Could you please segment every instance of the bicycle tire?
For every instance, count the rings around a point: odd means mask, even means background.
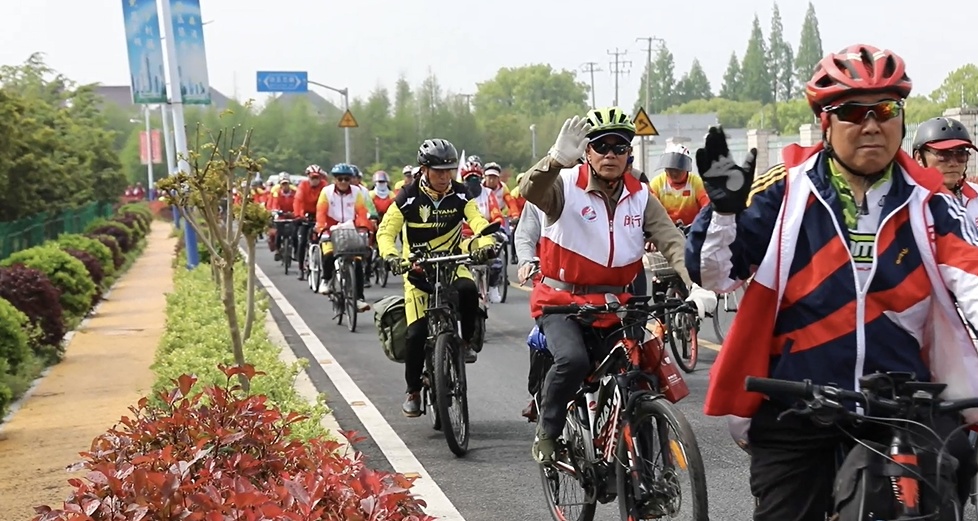
[[[650,416],[667,424],[679,437],[683,458],[689,473],[690,487],[693,498],[680,498],[680,505],[692,504],[693,521],[709,521],[706,473],[702,457],[693,429],[683,414],[671,403],[661,397],[638,400],[627,421],[639,431],[647,431],[638,427],[642,420]],[[632,481],[629,470],[619,463],[616,467],[617,479],[617,491],[620,514],[623,519],[637,519],[631,486]],[[627,448],[630,444],[624,438],[626,429],[622,429],[617,446],[617,462],[628,462],[631,458]],[[671,455],[675,454],[672,444],[668,442],[659,449]],[[661,443],[661,436],[657,436]]]
[[[717,306],[712,315],[712,322],[715,333],[718,343],[722,344],[724,340],[724,333],[720,317],[721,309],[721,298],[718,297]]]
[[[344,300],[346,308],[346,313],[348,317],[347,326],[350,332],[356,332],[358,311],[356,293],[357,293],[356,276],[356,270],[358,261],[354,259],[346,263],[344,277]]]
[[[322,280],[322,258],[321,251],[316,246],[318,245],[310,245],[307,253],[308,271],[307,278],[308,278],[310,290],[316,293],[320,292]]]
[[[694,372],[698,361],[698,327],[696,323],[696,319],[692,317],[685,317],[689,323],[688,332],[688,342],[684,342],[685,345],[681,347],[676,340],[675,319],[679,314],[673,311],[667,311],[665,314],[667,333],[670,348],[679,367],[686,373],[690,373]],[[666,293],[667,298],[676,298],[685,299],[685,295],[673,285]],[[688,351],[688,359],[685,355],[684,351]],[[682,314],[691,315],[688,311]]]
[[[596,512],[597,502],[597,497],[592,497],[590,500],[586,499],[581,503],[581,512],[574,518],[570,518],[568,513],[563,512],[553,496],[549,473],[553,473],[557,476],[563,472],[554,467],[549,468],[545,465],[539,465],[539,470],[543,489],[549,511],[554,521],[593,521]],[[568,413],[566,422],[576,422],[580,425],[573,411]],[[574,477],[579,489],[585,495],[589,494],[580,483],[579,479]],[[572,448],[567,448],[568,452],[574,451]],[[565,435],[569,428],[565,427]]]
[[[285,275],[289,275],[292,260],[291,247],[291,241],[288,237],[284,237],[282,243],[282,258],[284,267],[284,271]]]
[[[379,265],[378,272],[379,270],[378,281],[382,288],[386,288],[388,283],[389,277],[389,271],[384,261],[380,259]]]
[[[439,334],[435,341],[434,358],[434,374],[437,412],[442,422],[442,429],[450,450],[458,457],[464,456],[468,452],[469,430],[469,425],[466,386],[464,354],[453,332],[444,332]],[[450,406],[453,394],[460,395],[458,402],[460,417],[460,424],[457,428],[453,423],[450,413]],[[450,381],[450,377],[446,373],[447,364],[455,366],[458,382]]]
[[[334,269],[333,277],[330,282],[331,286],[330,298],[338,325],[343,325],[343,316],[345,312],[345,297],[344,278],[340,269]]]
[[[505,303],[508,295],[509,281],[508,274],[509,258],[509,254],[508,250],[503,250],[503,262],[502,271],[500,275],[501,282],[500,293],[500,303]]]

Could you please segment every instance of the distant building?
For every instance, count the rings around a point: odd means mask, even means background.
[[[138,112],[140,108],[132,103],[132,97],[131,90],[129,85],[117,86],[99,85],[95,90],[96,94],[102,96],[106,101],[114,104],[124,109],[130,109],[134,112]],[[231,99],[211,86],[211,107],[219,111],[227,108]]]
[[[718,125],[718,118],[716,113],[705,113],[703,114],[651,114],[650,118],[659,135],[649,137],[646,153],[648,157],[644,162],[640,156],[640,139],[636,138],[634,145],[637,167],[650,175],[656,173],[659,159],[669,141],[677,141],[686,145],[695,156],[695,150],[702,145],[704,137],[710,126]],[[743,128],[723,128],[728,137],[728,144],[735,159],[741,158],[746,153],[747,129]]]

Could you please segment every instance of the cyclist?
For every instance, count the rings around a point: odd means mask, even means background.
[[[965,208],[970,219],[978,225],[978,185],[966,181],[966,171],[971,149],[978,149],[973,143],[969,132],[960,122],[952,118],[937,117],[921,123],[917,128],[912,146],[913,155],[919,164],[926,167],[932,166],[943,174],[945,187],[952,192]]]
[[[328,235],[331,227],[340,224],[352,223],[358,228],[371,229],[364,193],[352,184],[355,177],[355,172],[352,165],[340,163],[331,168],[330,174],[334,182],[321,191],[317,204],[315,233]],[[328,294],[332,291],[331,280],[334,274],[334,265],[333,244],[329,242],[322,242],[322,259],[323,283],[321,293]],[[356,294],[358,311],[362,312],[370,309],[364,298],[364,282],[363,263],[359,263],[356,273]]]
[[[417,173],[417,167],[410,165],[405,165],[402,170],[403,179],[394,184],[394,191],[395,197],[401,190],[403,188],[412,184]]]
[[[404,273],[395,246],[395,238],[400,236],[403,244],[403,258],[409,257],[411,246],[426,245],[432,251],[471,251],[476,262],[485,262],[491,252],[493,241],[489,236],[474,242],[462,239],[462,223],[466,220],[477,233],[490,224],[479,211],[475,203],[467,197],[465,186],[452,180],[458,169],[458,153],[453,144],[444,139],[428,139],[421,144],[418,153],[420,172],[417,182],[407,186],[398,194],[381,223],[377,236],[380,253],[394,274]],[[413,287],[405,275],[405,311],[408,325],[407,336],[408,347],[405,360],[406,398],[401,410],[406,417],[420,416],[420,393],[428,329],[426,314],[429,295]],[[469,272],[464,266],[460,266],[454,286],[458,292],[461,336],[465,345],[466,363],[475,363],[477,355],[471,342],[479,313],[478,292]]]
[[[685,145],[674,143],[669,143],[661,157],[658,167],[664,171],[652,179],[649,183],[651,191],[660,201],[674,223],[682,222],[686,225],[691,224],[701,209],[710,203],[702,180],[699,175],[691,172],[693,163],[689,149]]]
[[[372,180],[374,185],[373,189],[369,193],[371,199],[377,211],[377,221],[382,220],[383,216],[394,200],[394,195],[391,191],[389,185],[389,178],[387,172],[380,170],[373,174]]]
[[[488,221],[504,224],[504,218],[496,202],[496,198],[489,189],[485,188],[484,181],[485,177],[483,168],[479,162],[469,161],[461,170],[461,178],[467,189],[469,198],[474,201],[480,212]],[[489,289],[488,294],[489,301],[498,304],[501,300],[501,296],[496,285],[501,274],[501,269],[506,268],[498,262],[494,262],[489,265],[488,280]],[[463,227],[463,236],[468,237],[472,232],[466,223]],[[478,155],[469,157],[474,158],[478,159]]]
[[[837,451],[850,440],[839,431],[797,416],[779,417],[787,404],[744,391],[745,377],[751,375],[836,385],[858,390],[858,377],[880,371],[906,371],[947,384],[946,399],[978,396],[978,355],[955,308],[954,298],[970,323],[978,322],[978,232],[933,170],[923,169],[900,149],[905,130],[903,106],[913,87],[903,60],[893,52],[859,44],[822,58],[806,86],[806,99],[821,124],[822,142],[813,147],[787,146],[783,162],[753,180],[755,150],[741,167],[731,162],[722,129],[712,128],[695,156],[712,204],[694,220],[685,255],[692,279],[717,292],[731,291],[754,273],[711,373],[704,409],[707,415],[752,418],[747,433],[751,456],[750,490],[758,500],[754,520],[822,520],[831,505]],[[947,450],[958,459],[958,491],[965,496],[976,463],[965,436],[952,437]],[[958,424],[955,418],[925,419],[944,437]]]
[[[315,217],[318,201],[323,190],[327,186],[324,181],[325,173],[319,165],[313,164],[307,167],[305,171],[307,178],[299,183],[294,201],[293,212],[296,217],[304,219],[298,222],[296,233],[297,237],[296,246],[298,266],[300,266],[298,280],[305,280],[306,274],[302,268],[307,253],[309,236]]]
[[[541,307],[577,303],[605,304],[605,294],[615,294],[623,301],[627,300],[626,287],[642,269],[645,242],[648,238],[655,243],[685,281],[690,285],[683,258],[684,237],[671,222],[662,206],[634,176],[626,175],[627,159],[631,154],[635,128],[627,114],[619,107],[592,109],[584,119],[575,116],[564,123],[553,147],[522,179],[520,188],[527,201],[539,207],[547,221],[542,233],[540,251],[542,279],[531,292],[531,313],[547,337],[555,363],[546,377],[543,406],[532,449],[534,460],[545,464],[552,463],[556,441],[563,429],[568,401],[572,399],[590,369],[589,357],[584,338],[584,326],[564,315],[542,315]],[[715,295],[693,285],[688,299],[695,303],[701,317],[717,303]],[[604,332],[619,323],[615,315],[604,315],[595,320],[594,327]]]
[[[514,199],[510,194],[510,190],[501,181],[501,177],[502,169],[498,163],[490,162],[483,167],[484,175],[483,186],[494,196],[497,208],[501,210],[505,208],[508,212],[510,219],[518,218],[519,212]]]
[[[282,172],[277,175],[278,182],[271,194],[269,209],[274,213],[278,214],[284,219],[294,218],[294,204],[297,192],[292,188],[290,175],[286,172]],[[279,250],[282,242],[282,231],[286,224],[281,222],[275,222],[275,237],[272,250],[275,254],[275,261],[281,260],[281,254]],[[297,244],[296,238],[293,234],[292,241],[293,245]]]

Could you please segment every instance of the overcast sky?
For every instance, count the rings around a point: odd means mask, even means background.
[[[580,71],[585,61],[599,62],[594,84],[599,105],[614,101],[614,79],[610,72],[608,50],[626,50],[631,72],[620,78],[620,104],[630,108],[636,99],[646,54],[637,37],[656,36],[665,40],[676,59],[676,79],[699,57],[716,94],[732,50],[743,56],[755,12],[768,36],[772,0],[685,0],[677,3],[658,0],[621,0],[609,3],[577,0],[364,0],[341,2],[326,0],[200,0],[204,21],[213,20],[204,30],[211,86],[233,97],[265,99],[256,92],[256,70],[308,70],[311,79],[337,87],[349,87],[353,96],[365,96],[378,85],[391,87],[401,73],[417,86],[431,69],[446,89],[458,93],[474,93],[478,82],[491,78],[499,68],[539,63]],[[978,20],[978,2],[959,0],[815,0],[824,50],[837,50],[856,41],[893,49],[907,59],[916,92],[929,94],[950,71],[978,57],[978,41],[967,28],[955,28],[956,21]],[[128,72],[121,0],[0,0],[0,64],[21,63],[34,51],[44,51],[51,66],[76,81],[128,86]],[[779,3],[787,40],[797,46],[807,1],[783,0]],[[579,73],[580,80],[590,82],[587,74]],[[338,101],[331,92],[321,94]]]

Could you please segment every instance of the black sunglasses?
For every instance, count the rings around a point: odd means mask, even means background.
[[[336,182],[351,182],[352,177],[348,176],[338,176],[334,178]]]
[[[627,144],[613,144],[608,142],[600,141],[590,144],[591,148],[598,154],[603,155],[607,154],[609,151],[613,151],[615,155],[625,155],[631,147]]]
[[[927,150],[938,158],[938,162],[950,162],[952,159],[959,163],[967,163],[972,153],[968,149],[962,148],[947,150],[939,150],[928,148]]]

